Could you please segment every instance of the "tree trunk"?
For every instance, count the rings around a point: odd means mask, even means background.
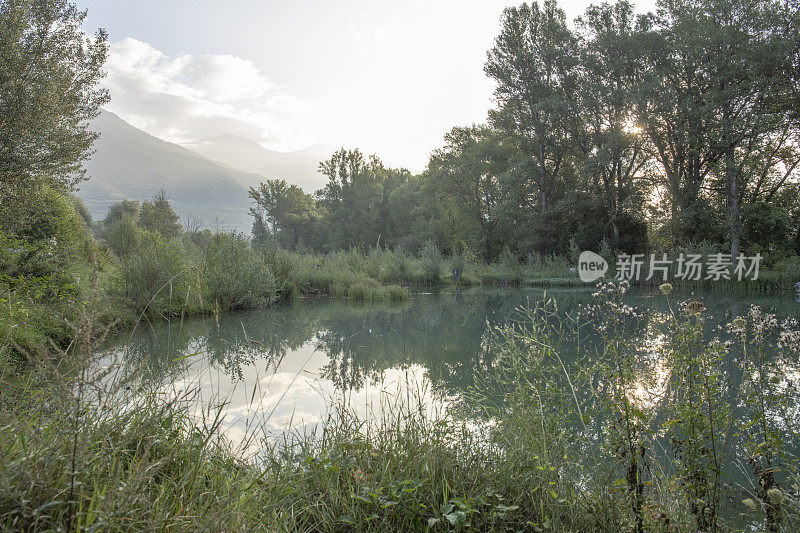
[[[733,148],[729,147],[726,154],[726,168],[728,176],[728,199],[730,240],[731,248],[731,257],[734,262],[738,259],[740,252],[741,224],[738,184],[738,172],[735,162],[733,152]]]
[[[729,229],[730,233],[731,258],[732,262],[736,261],[740,254],[740,235],[741,227],[738,182],[738,171],[735,158],[735,146],[732,138],[730,122],[730,104],[726,101],[723,106],[724,136],[726,145],[725,150],[725,168],[728,184],[727,198]]]

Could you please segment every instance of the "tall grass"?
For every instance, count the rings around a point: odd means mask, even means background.
[[[121,374],[113,367],[98,367],[92,357],[93,343],[102,336],[90,319],[74,332],[77,341],[61,354],[65,365],[56,367],[43,362],[22,378],[3,373],[0,420],[0,527],[6,530],[162,529],[219,531],[248,529],[334,531],[349,528],[371,531],[404,530],[497,529],[520,530],[539,524],[562,524],[576,530],[598,530],[605,526],[583,507],[566,499],[574,489],[561,482],[553,469],[520,469],[521,453],[510,456],[497,446],[486,446],[469,425],[449,415],[431,416],[424,389],[386,401],[378,419],[363,419],[345,405],[335,406],[320,432],[290,435],[279,441],[260,441],[257,456],[247,456],[221,433],[223,408],[211,409],[203,420],[189,415],[194,391],[171,396],[138,389],[137,373]],[[251,428],[248,443],[259,440],[259,428]],[[525,465],[540,465],[537,459],[528,458]],[[541,495],[529,492],[532,487],[538,487]]]
[[[576,318],[556,319],[555,302],[536,307],[519,322],[499,329],[494,338],[501,379],[485,380],[470,405],[489,406],[489,418],[498,421],[494,435],[505,434],[507,454],[523,451],[543,459],[545,468],[553,468],[585,491],[584,497],[600,502],[597,511],[627,531],[723,531],[745,529],[794,532],[800,523],[800,503],[796,495],[800,424],[794,411],[799,397],[793,376],[800,365],[800,334],[797,321],[790,318],[779,324],[774,317],[755,307],[719,330],[708,331],[702,301],[671,302],[669,315],[647,317],[624,303],[625,285],[602,285],[595,295],[597,302],[585,308]],[[644,320],[665,326],[665,336],[653,335],[657,344],[630,335],[630,324]],[[577,346],[579,357],[567,363],[560,358],[558,346]],[[724,372],[721,365],[726,358],[735,360],[743,372]],[[662,291],[669,294],[673,287],[664,284]]]
[[[320,531],[357,530],[720,531],[741,528],[793,531],[800,523],[797,489],[797,390],[794,384],[800,353],[800,334],[796,320],[782,323],[756,308],[735,319],[722,331],[706,331],[702,302],[671,303],[669,315],[648,318],[625,305],[625,286],[608,285],[599,287],[595,302],[579,315],[562,317],[552,299],[524,312],[519,320],[494,330],[485,340],[490,362],[462,403],[432,417],[429,395],[422,389],[388,401],[377,419],[366,419],[346,404],[335,404],[319,430],[270,441],[264,428],[250,427],[240,443],[229,442],[223,431],[224,405],[206,407],[203,417],[191,414],[197,389],[171,394],[143,389],[136,372],[123,374],[94,360],[95,345],[109,329],[97,318],[98,299],[77,310],[72,343],[60,352],[59,365],[40,359],[23,374],[0,369],[0,528],[9,530],[162,529]],[[632,335],[631,322],[658,319],[667,326],[659,353]],[[366,299],[375,287],[356,284],[341,289],[347,297]],[[723,357],[735,357],[742,369],[741,375],[723,375],[719,366]],[[568,362],[561,358],[566,346],[578,346],[579,357]],[[365,256],[341,257],[337,261],[359,263]]]

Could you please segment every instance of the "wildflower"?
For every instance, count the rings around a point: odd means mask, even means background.
[[[779,335],[778,347],[800,354],[800,330],[796,330],[797,322],[794,318],[786,318],[782,324],[782,330]]]
[[[732,325],[738,330],[744,329],[746,325],[746,321],[747,320],[742,317],[737,317],[737,318],[733,320]]]
[[[770,501],[778,504],[782,502],[784,498],[783,492],[777,488],[771,488],[767,491],[767,495]]]
[[[665,295],[667,295],[671,293],[673,289],[673,288],[672,284],[668,283],[664,283],[659,286],[660,291]]]
[[[699,301],[692,301],[685,304],[684,309],[687,314],[698,316],[703,312],[704,308],[704,304]]]
[[[751,510],[755,510],[756,506],[755,502],[752,498],[747,498],[742,501],[742,502],[745,506]]]

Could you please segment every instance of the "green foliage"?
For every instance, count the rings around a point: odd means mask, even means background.
[[[15,189],[45,184],[60,190],[70,189],[83,175],[82,164],[89,156],[97,134],[88,130],[89,121],[98,114],[100,106],[108,101],[108,92],[98,86],[107,52],[107,35],[102,29],[90,40],[82,30],[85,14],[67,0],[3,0],[0,4],[0,49],[3,55],[0,70],[0,190],[4,195]]]
[[[202,277],[206,302],[216,305],[222,310],[253,308],[267,304],[274,299],[276,293],[275,280],[271,271],[241,234],[218,233],[213,236],[203,252],[202,265]]]
[[[193,282],[181,243],[176,240],[167,240],[158,233],[143,231],[140,241],[130,254],[122,258],[116,280],[111,289],[117,296],[137,314],[143,314],[147,316],[166,316],[179,313],[188,301],[188,294]]]
[[[430,283],[435,283],[440,282],[442,270],[444,264],[442,255],[438,247],[433,242],[427,241],[420,252],[420,256],[423,271],[426,281]]]
[[[128,257],[141,247],[141,243],[144,232],[137,224],[136,220],[130,216],[125,216],[104,227],[105,243],[120,257]]]
[[[70,197],[48,186],[41,186],[25,189],[19,189],[4,198],[0,208],[0,230],[33,243],[42,243],[48,241],[59,243],[60,249],[67,250],[74,248],[86,235],[84,222]]]
[[[264,245],[270,236],[274,236],[280,245],[287,249],[293,250],[302,242],[311,243],[315,242],[315,226],[317,222],[317,214],[315,205],[312,197],[304,192],[297,185],[289,185],[283,180],[274,179],[261,184],[258,189],[251,188],[249,193],[252,200],[256,202],[257,208],[251,208],[251,213],[254,217],[253,236],[253,245]]]
[[[140,202],[124,199],[111,206],[102,222],[106,227],[110,226],[124,218],[130,218],[137,222],[138,222],[141,207],[139,203]]]
[[[463,244],[480,251],[485,262],[494,262],[506,246],[519,257],[566,255],[572,238],[580,250],[598,250],[604,239],[612,252],[640,253],[672,251],[689,243],[706,241],[737,255],[742,250],[770,251],[778,259],[797,245],[797,164],[800,159],[794,120],[797,46],[790,31],[772,31],[776,26],[796,24],[798,9],[785,3],[733,5],[728,1],[683,0],[662,5],[658,14],[639,15],[628,1],[589,7],[572,28],[555,0],[508,8],[483,70],[496,82],[496,107],[489,112],[489,124],[454,128],[444,136],[444,146],[432,152],[427,169],[418,176],[385,167],[377,157],[366,157],[357,150],[341,150],[319,167],[330,181],[314,198],[275,179],[250,192],[260,206],[253,210],[255,242],[272,231],[282,246],[297,250],[299,241],[316,251],[387,248],[416,254],[428,240],[447,252]],[[784,218],[755,214],[766,204],[786,209],[792,222],[787,230]],[[757,228],[755,221],[772,224]]]
[[[759,202],[745,206],[742,210],[742,234],[743,242],[747,243],[747,252],[751,255],[758,251],[767,256],[779,256],[791,250],[792,222],[788,209],[766,202]]]
[[[505,240],[503,233],[506,220],[507,198],[511,192],[508,188],[514,184],[509,178],[514,155],[513,146],[497,132],[485,126],[467,128],[455,128],[445,136],[446,146],[433,154],[428,169],[428,178],[439,195],[458,201],[459,208],[470,222],[474,232],[479,233],[480,245],[486,261],[491,261],[495,256],[498,243]]]
[[[163,237],[167,239],[171,239],[180,235],[182,231],[182,227],[179,221],[179,216],[175,212],[169,203],[166,196],[166,192],[162,190],[150,201],[146,201],[142,203],[138,219],[138,224],[143,228],[150,231],[158,233]]]
[[[75,210],[81,218],[86,228],[93,228],[93,222],[91,214],[88,208],[83,199],[71,193],[70,198],[74,205]]]

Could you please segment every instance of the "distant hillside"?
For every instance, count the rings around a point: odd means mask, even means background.
[[[166,189],[170,201],[182,218],[190,214],[203,220],[206,227],[221,226],[249,232],[252,222],[248,214],[250,203],[245,184],[263,181],[260,176],[239,170],[206,158],[184,147],[158,139],[130,125],[111,112],[103,111],[93,124],[93,129],[101,134],[95,146],[96,152],[86,166],[89,180],[80,184],[78,195],[84,198],[94,218],[103,218],[110,205],[124,198],[142,200],[150,198],[162,188]]]
[[[325,185],[328,179],[317,171],[319,163],[329,158],[334,150],[324,145],[315,145],[299,151],[286,153],[268,150],[253,140],[229,134],[216,137],[209,137],[182,145],[208,158],[270,179],[278,178],[299,186],[309,193],[317,191]],[[258,185],[259,179],[240,182],[247,187]]]

